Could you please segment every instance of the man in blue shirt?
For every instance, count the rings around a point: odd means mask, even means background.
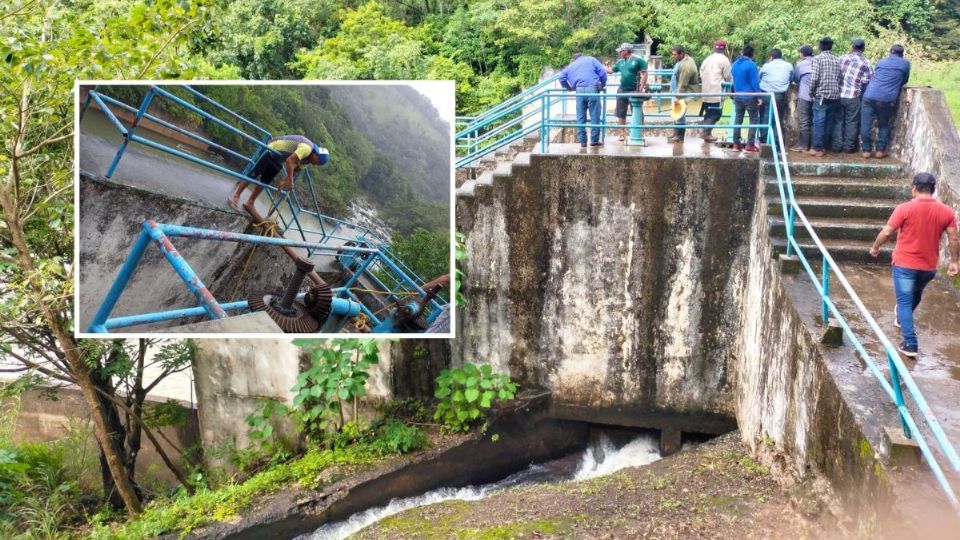
[[[810,78],[812,69],[813,49],[811,45],[804,45],[799,49],[800,59],[797,63],[791,80],[798,85],[796,104],[796,112],[799,130],[799,140],[790,150],[796,152],[806,152],[810,149],[811,143],[812,113],[813,100],[810,94]]]
[[[604,89],[607,79],[607,74],[603,65],[595,57],[574,53],[572,62],[560,73],[559,80],[562,87],[576,92],[577,135],[582,148],[587,146],[586,126],[588,110],[590,117],[590,124],[600,124],[600,106],[601,98],[592,94],[598,94]],[[600,137],[600,129],[597,125],[591,127],[591,146],[601,146]]]
[[[782,59],[782,50],[775,48],[770,51],[769,61],[762,66],[759,71],[760,89],[764,92],[774,93],[774,105],[779,118],[779,124],[782,128],[788,109],[786,102],[787,93],[793,72],[793,66],[788,62]],[[770,99],[764,96],[759,113],[762,122],[767,123],[770,119]],[[760,141],[767,141],[767,129],[761,129],[759,136]],[[774,144],[776,144],[777,131],[773,130]]]
[[[872,122],[875,116],[877,121],[877,131],[876,150],[871,156],[879,159],[885,158],[890,132],[890,123],[895,114],[901,88],[909,81],[910,69],[910,62],[903,58],[904,50],[902,45],[894,44],[888,57],[878,62],[866,89],[863,94],[860,131],[862,157],[870,157],[873,149],[873,141],[871,137]]]
[[[742,125],[745,112],[749,114],[749,123],[755,125],[760,122],[759,113],[759,107],[762,101],[758,95],[744,96],[739,94],[760,92],[758,68],[753,60],[754,50],[751,45],[744,45],[741,51],[741,56],[732,64],[732,72],[735,110],[735,125]],[[737,127],[734,131],[734,143],[732,147],[733,151],[760,152],[756,144],[756,127],[748,128],[748,133],[746,146],[741,146],[741,128]]]

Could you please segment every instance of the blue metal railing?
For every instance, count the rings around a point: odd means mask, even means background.
[[[796,254],[820,297],[822,321],[826,324],[831,314],[835,318],[880,385],[896,407],[906,437],[916,441],[936,480],[954,509],[960,514],[960,502],[931,447],[933,442],[954,472],[960,472],[960,457],[892,344],[880,328],[821,241],[796,201],[778,112],[775,107],[769,107],[769,115],[758,124],[715,124],[711,129],[758,129],[766,131],[766,141],[771,147],[787,237],[787,255]],[[643,118],[656,115],[634,114],[630,126],[606,123],[606,106],[602,106],[600,123],[583,124],[565,119],[565,115],[555,116],[551,109],[558,99],[565,101],[580,96],[595,96],[604,101],[617,98],[617,94],[575,94],[571,92],[546,89],[519,102],[514,101],[512,108],[502,109],[495,115],[487,115],[477,125],[481,127],[539,101],[538,124],[523,128],[523,134],[534,128],[541,129],[540,152],[547,153],[549,148],[549,133],[552,128],[599,128],[602,133],[611,128],[638,130],[650,128],[666,128],[705,129],[697,124],[645,123]],[[875,338],[882,344],[890,374],[889,381],[830,297],[830,279],[831,273],[852,301],[857,314],[867,322]],[[797,218],[810,237],[821,260],[821,274],[817,275],[797,241],[795,227]],[[486,152],[495,150],[499,141],[458,159],[457,167],[466,165]],[[681,94],[661,93],[658,97],[689,99],[718,96],[722,98],[735,97],[730,94]],[[741,94],[736,97],[750,96],[774,101],[770,93]],[[652,94],[619,94],[634,99],[634,105]],[[908,397],[919,414],[919,423],[907,403]],[[688,116],[696,116],[697,111],[688,111]]]
[[[343,286],[335,289],[331,314],[341,316],[340,327],[349,319],[363,313],[369,318],[374,332],[393,332],[395,328],[386,317],[380,317],[361,302],[353,290],[361,276],[383,286],[372,272],[378,263],[388,270],[396,285],[372,293],[386,296],[384,304],[399,303],[413,296],[424,297],[428,294],[393,259],[391,255],[375,247],[363,246],[333,246],[325,244],[157,223],[147,219],[143,224],[132,249],[89,325],[88,331],[92,333],[106,333],[114,329],[204,315],[213,320],[225,318],[228,311],[247,309],[249,305],[244,300],[221,304],[215,299],[201,279],[171,243],[170,238],[177,237],[261,245],[312,248],[321,256],[335,257],[363,255],[364,261]],[[200,303],[198,307],[109,318],[112,312],[142,260],[147,248],[151,242],[155,243],[181,279]],[[439,314],[446,302],[434,298],[426,306],[423,315],[428,323],[432,322]]]
[[[304,208],[296,191],[280,189],[246,176],[256,162],[268,149],[267,144],[272,137],[268,131],[189,86],[179,85],[187,92],[252,129],[253,135],[157,86],[150,86],[139,107],[135,108],[99,91],[95,88],[89,91],[81,115],[85,113],[91,102],[95,102],[111,123],[117,128],[123,139],[106,172],[107,178],[113,175],[129,143],[134,142],[162,151],[226,175],[236,180],[261,186],[271,202],[269,215],[276,213],[284,231],[296,231],[308,256],[331,249],[331,245],[360,240],[370,249],[375,250],[382,261],[375,264],[373,268],[383,268],[382,273],[391,275],[395,288],[369,292],[376,295],[385,295],[388,301],[397,299],[406,294],[425,294],[420,287],[426,281],[401,262],[390,250],[388,243],[370,228],[322,214],[318,202],[309,170],[303,169],[313,210]],[[255,151],[249,156],[149,114],[149,107],[155,98],[165,99],[214,123],[254,145]],[[205,144],[217,151],[232,156],[245,164],[242,173],[165,145],[137,134],[136,129],[144,118]],[[441,297],[425,305],[424,316],[431,323],[447,302]],[[128,129],[116,116],[108,105],[114,106],[134,114],[134,118]],[[123,326],[142,323],[162,314],[147,314],[138,319],[126,318]],[[314,216],[319,230],[307,229],[301,221],[303,215]],[[356,302],[356,297],[350,289],[340,294]],[[308,242],[307,234],[319,236],[319,240]],[[136,245],[131,257],[138,260],[137,249]],[[95,325],[100,331],[112,328]],[[222,314],[207,312],[211,318]],[[374,323],[380,323],[378,317],[371,317]],[[365,281],[371,278],[371,274],[365,276]],[[287,212],[279,211],[285,206]]]

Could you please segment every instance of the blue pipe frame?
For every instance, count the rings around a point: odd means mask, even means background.
[[[333,246],[283,238],[277,238],[158,223],[148,219],[143,224],[129,255],[122,265],[116,277],[88,327],[89,333],[106,333],[113,329],[173,320],[185,317],[205,315],[212,320],[225,318],[228,312],[248,308],[246,301],[237,301],[221,305],[213,296],[202,281],[169,241],[171,237],[233,242],[257,245],[267,245],[310,248],[329,256],[344,252],[365,253],[371,254],[341,288],[334,289],[338,296],[334,298],[332,313],[346,319],[364,313],[376,327],[384,328],[380,319],[360,302],[350,289],[362,274],[380,283],[368,270],[376,261],[381,261],[400,277],[406,285],[425,297],[425,292],[377,248],[344,246]],[[155,243],[181,279],[200,303],[199,307],[110,318],[111,313],[143,258],[145,251],[151,242]],[[438,315],[442,306],[435,299],[429,304]],[[384,293],[394,295],[388,289]]]
[[[151,85],[138,108],[134,108],[99,91],[97,86],[89,91],[81,115],[86,111],[92,99],[111,122],[117,128],[123,139],[105,176],[112,177],[129,142],[135,142],[164,152],[227,175],[239,181],[255,184],[263,188],[271,202],[271,210],[276,212],[285,232],[294,226],[302,241],[307,242],[307,233],[320,235],[320,240],[304,246],[308,257],[323,251],[318,245],[334,241],[347,241],[353,238],[335,235],[343,225],[361,232],[360,236],[380,251],[388,262],[384,263],[398,268],[403,281],[417,287],[425,282],[391,252],[385,241],[365,226],[347,222],[321,213],[309,170],[305,169],[300,173],[306,175],[308,188],[313,204],[313,211],[304,208],[294,190],[285,191],[246,176],[263,153],[268,151],[267,144],[272,137],[270,132],[191,87],[184,85],[178,86],[197,98],[225,112],[232,118],[256,130],[257,137],[245,132],[202,109],[187,102],[159,86]],[[148,109],[156,96],[166,99],[218,124],[255,145],[255,150],[249,157],[149,114]],[[237,172],[193,155],[167,146],[136,134],[135,129],[144,118],[150,120],[208,145],[221,152],[227,153],[246,162],[242,172]],[[126,129],[107,104],[116,106],[135,114],[131,128]],[[312,231],[304,228],[298,216],[304,212],[315,217],[319,224],[320,231]],[[446,302],[440,299],[429,304],[429,316],[435,317]],[[289,211],[289,217],[281,211],[284,201]],[[332,222],[334,226],[328,233],[325,222]]]

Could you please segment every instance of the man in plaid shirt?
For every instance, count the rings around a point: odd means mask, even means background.
[[[851,44],[851,51],[840,58],[842,78],[838,119],[835,124],[833,135],[834,142],[840,140],[840,145],[843,152],[851,153],[855,151],[860,121],[861,103],[862,94],[871,78],[873,73],[869,60],[864,56],[865,44],[864,39],[854,39]]]
[[[824,150],[829,137],[833,131],[840,103],[840,90],[842,78],[841,68],[839,59],[832,54],[833,39],[829,37],[823,37],[819,42],[820,54],[813,59],[811,71],[810,93],[814,100],[813,107],[813,128],[810,154],[818,157],[824,155]],[[840,152],[840,140],[833,140],[831,149],[836,152]]]

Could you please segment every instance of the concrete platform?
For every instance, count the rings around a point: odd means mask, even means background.
[[[194,201],[198,205],[234,213],[227,201],[237,183],[236,179],[186,160],[137,143],[131,143],[127,147],[110,182],[164,195]],[[118,132],[98,110],[89,110],[80,126],[79,151],[79,165],[81,170],[100,176],[105,174],[122,140]],[[154,133],[147,133],[146,137],[226,167],[211,155],[192,148],[188,148]],[[307,232],[302,234],[291,226],[283,236],[294,240],[319,241],[322,237],[319,233]],[[299,218],[302,230],[321,231],[321,222],[312,215],[301,213]],[[333,257],[316,254],[311,259],[317,266],[317,271],[334,271]],[[255,205],[262,215],[266,215],[272,206],[268,196],[262,192]],[[348,227],[340,227],[336,236],[351,238],[362,232]],[[279,211],[289,222],[291,215],[284,203]],[[336,223],[325,221],[323,225],[325,231],[330,232]],[[337,246],[347,240],[332,239],[327,244]],[[183,223],[188,226],[203,227],[203,223]],[[298,248],[304,258],[307,250]],[[156,221],[163,221],[163,216],[156,216]],[[249,190],[242,196],[243,201],[248,196]],[[300,194],[301,203],[305,201],[304,194]]]
[[[248,334],[261,333],[282,334],[283,330],[264,312],[255,312],[238,315],[234,315],[221,320],[212,320],[172,327],[162,330],[164,332],[183,334],[194,336],[201,334],[223,334],[227,333]]]
[[[621,156],[650,157],[686,157],[736,159],[759,159],[759,153],[735,152],[729,149],[721,148],[714,144],[706,144],[697,136],[689,135],[683,144],[668,143],[665,137],[646,137],[647,146],[630,145],[617,140],[617,134],[608,133],[603,146],[582,148],[578,143],[549,143],[546,152],[541,152],[539,143],[533,150],[533,154],[568,155],[598,155]]]

